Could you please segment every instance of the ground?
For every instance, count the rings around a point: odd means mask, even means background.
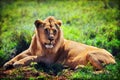
[[[60,65],[52,65],[48,66],[48,65],[46,66],[45,64],[41,63],[39,64],[33,64],[29,66],[22,67],[16,68],[11,68],[6,70],[2,68],[0,68],[0,78],[5,79],[10,79],[12,80],[13,78],[16,79],[46,79],[44,80],[48,79],[52,79],[53,80],[53,79],[58,80],[64,80],[68,79],[68,75],[69,76],[72,74],[73,70],[65,69],[66,68],[62,69],[64,68]]]
[[[75,70],[72,70],[67,67],[63,67],[62,65],[58,64],[47,65],[43,63],[33,63],[29,66],[22,67],[16,68],[10,68],[6,70],[1,67],[0,70],[0,78],[3,80],[18,80],[18,79],[22,80],[20,79],[24,80],[22,79],[33,80],[39,79],[46,80],[69,80],[84,79],[97,79],[97,80],[102,78],[103,80],[110,79],[116,79],[118,80],[120,76],[119,72],[120,72],[119,62],[118,64],[114,64],[113,66],[113,64],[106,66],[106,68],[101,72],[102,71],[98,72],[94,71],[92,66],[88,64],[87,66],[83,68],[79,68]]]

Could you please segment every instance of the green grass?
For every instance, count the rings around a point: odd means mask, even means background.
[[[61,27],[64,32],[64,37],[67,39],[73,40],[79,42],[94,46],[107,49],[110,52],[115,56],[115,58],[119,59],[120,53],[120,26],[119,22],[120,20],[119,16],[120,16],[119,4],[115,1],[105,0],[107,1],[97,0],[96,1],[84,0],[85,1],[80,0],[76,1],[72,0],[48,0],[42,1],[44,0],[26,1],[28,2],[20,0],[16,1],[11,1],[1,0],[0,3],[0,58],[3,62],[0,62],[0,66],[2,66],[6,61],[10,59],[12,55],[15,55],[24,50],[29,46],[31,39],[31,38],[34,33],[35,25],[34,27],[34,22],[36,19],[40,19],[44,20],[46,17],[50,16],[54,16],[58,19],[62,20],[62,25]],[[79,78],[90,79],[95,78],[92,76],[96,76],[95,80],[96,79],[100,79],[101,75],[104,79],[110,78],[115,79],[117,79],[119,75],[118,74],[114,74],[116,70],[119,73],[117,70],[120,64],[117,64],[117,65],[109,67],[113,71],[109,74],[107,73],[99,75],[92,74],[92,71],[88,68],[89,69],[86,68],[83,70],[78,71],[72,74],[74,75],[69,78],[72,79]],[[107,8],[105,8],[105,1],[107,5]],[[107,76],[112,75],[109,77]],[[31,80],[33,79],[32,77]]]
[[[73,72],[73,75],[69,78],[74,80],[79,79],[86,79],[84,80],[88,79],[97,80],[101,79],[104,80],[108,79],[109,80],[109,79],[112,80],[118,80],[120,76],[119,71],[120,73],[120,67],[119,69],[120,64],[119,63],[115,65],[110,65],[106,66],[104,73],[95,74],[92,69],[88,67],[88,66],[82,69],[78,69],[74,74]]]

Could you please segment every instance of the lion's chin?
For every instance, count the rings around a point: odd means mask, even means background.
[[[45,45],[45,47],[51,49],[49,48],[53,48],[53,45],[51,44],[49,45]]]

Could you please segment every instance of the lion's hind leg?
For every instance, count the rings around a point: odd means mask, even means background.
[[[96,55],[90,54],[88,54],[87,57],[88,62],[90,62],[94,68],[96,68],[100,70],[103,69],[103,66],[100,62],[95,56]]]
[[[116,63],[114,58],[110,53],[105,50],[102,49],[102,50],[93,51],[87,54],[87,58],[88,62],[90,62],[93,66],[95,69],[100,70],[104,68],[104,65],[108,64],[112,64]]]

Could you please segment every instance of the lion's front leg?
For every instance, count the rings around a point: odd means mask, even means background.
[[[30,54],[29,50],[27,50],[23,52],[16,56],[12,59],[4,64],[3,67],[5,69],[10,68],[8,67],[13,66],[13,64],[21,59],[25,58],[26,57]]]
[[[37,56],[29,56],[27,57],[26,57],[18,61],[13,64],[14,67],[26,66],[30,64],[32,62],[39,62],[37,60]]]

